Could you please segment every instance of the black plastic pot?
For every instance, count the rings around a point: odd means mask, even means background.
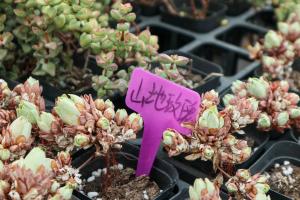
[[[183,17],[175,15],[170,14],[165,7],[161,7],[161,12],[162,20],[165,22],[190,30],[202,33],[205,33],[210,31],[214,29],[219,26],[220,26],[222,20],[224,19],[227,8],[224,4],[219,3],[215,2],[211,2],[209,5],[209,11],[208,9],[209,14],[205,19],[201,19],[197,20],[190,17]],[[187,12],[187,13],[191,13],[191,8],[185,3],[189,1],[175,0],[173,0],[173,1],[175,5],[179,10],[183,10]],[[198,4],[197,7],[201,9],[201,5]]]
[[[211,73],[215,73],[222,74],[223,72],[222,68],[219,66],[204,59],[198,57],[194,55],[175,50],[170,50],[165,52],[163,52],[169,55],[173,55],[176,54],[182,56],[187,57],[193,60],[193,64],[192,68],[193,74],[198,74],[202,76],[204,78],[211,74]],[[213,76],[207,80],[206,81],[206,82],[198,87],[193,89],[195,91],[199,93],[201,93],[217,88],[220,84],[220,77],[218,76]]]
[[[253,149],[252,150],[253,152],[251,156],[248,160],[243,163],[236,165],[237,170],[238,169],[247,168],[257,160],[265,151],[265,146],[269,140],[270,139],[270,135],[268,133],[257,131],[255,125],[251,125],[246,127],[242,130],[244,130],[246,134],[245,135],[241,135],[235,134],[235,136],[239,139],[245,139],[246,136],[248,136],[254,140],[255,144],[253,145],[257,146]]]
[[[254,15],[247,19],[247,21],[248,21],[259,26],[269,29],[276,30],[277,28],[277,21],[274,10],[270,9],[266,9],[268,10],[262,10],[257,12],[256,11]]]
[[[265,32],[248,27],[244,25],[237,25],[218,35],[217,38],[218,39],[220,40],[245,49],[250,45],[254,45],[258,40],[264,36]]]
[[[215,44],[207,43],[192,49],[191,53],[195,55],[205,59],[218,65],[221,66],[224,72],[224,76],[233,76],[244,69],[253,62],[246,56],[240,53],[238,53],[229,49],[230,48],[225,48]]]
[[[292,140],[293,140],[298,143],[300,143],[300,130],[295,130],[295,128],[292,132]]]
[[[226,14],[230,16],[236,16],[241,14],[247,11],[251,6],[251,5],[248,0],[223,0],[223,2],[228,8]]]
[[[159,14],[159,7],[158,5],[148,6],[140,4],[138,6],[140,7],[141,11],[141,15],[146,16],[154,16]]]
[[[177,185],[175,187],[173,193],[175,194],[168,200],[182,200],[184,199],[186,194],[188,190],[189,185],[188,184],[184,182],[179,180]]]
[[[293,142],[283,141],[284,142],[279,142],[272,146],[257,162],[250,167],[250,171],[252,174],[259,173],[263,173],[263,172],[268,170],[273,167],[275,163],[281,163],[286,160],[287,160],[294,164],[295,165],[300,166],[300,145]],[[285,196],[277,192],[272,190],[272,187],[271,190],[270,195],[272,200],[292,200],[292,198],[290,197]]]
[[[156,159],[150,174],[150,178],[157,183],[161,190],[164,190],[154,199],[159,200],[171,198],[174,188],[178,181],[178,174],[176,170],[173,166],[162,160]],[[130,167],[134,169],[136,168],[138,159],[138,147],[134,146],[124,142],[122,150],[118,153],[116,153],[116,158],[118,162],[124,165],[124,167]],[[96,170],[96,169],[105,168],[105,162],[103,157],[98,157],[90,162],[84,167],[80,171],[82,178],[86,178],[90,176],[92,172]],[[78,198],[82,200],[91,200],[85,195],[84,195],[78,191],[74,191],[74,195]],[[78,167],[83,160],[78,159],[82,156],[86,156],[86,154],[81,156],[73,161],[73,166]]]

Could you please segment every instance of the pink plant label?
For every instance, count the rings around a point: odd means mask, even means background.
[[[132,73],[126,98],[126,102],[127,106],[139,113],[140,113],[144,121],[144,130],[136,174],[137,176],[144,175],[149,175],[155,159],[157,151],[159,148],[163,132],[168,128],[172,128],[177,130],[181,133],[186,135],[191,134],[191,131],[181,126],[182,122],[190,122],[195,121],[200,105],[200,95],[196,92],[174,83],[151,73],[141,68],[136,68]]]

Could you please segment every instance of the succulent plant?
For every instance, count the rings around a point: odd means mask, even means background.
[[[201,178],[199,178],[194,181],[194,185],[189,187],[189,195],[191,200],[221,200],[220,196],[219,192],[220,193],[219,185],[216,183],[211,182],[210,180],[206,178],[204,180]]]
[[[292,13],[298,12],[298,11],[300,7],[299,5],[300,1],[298,0],[273,0],[273,4],[276,9],[275,10],[276,16],[278,21],[283,21],[287,20]]]
[[[253,114],[248,116],[251,116],[251,120],[256,122],[258,128],[264,131],[275,130],[281,132],[293,126],[297,126],[299,118],[299,108],[297,105],[299,101],[299,97],[297,94],[288,92],[289,90],[289,85],[287,81],[278,81],[268,82],[262,77],[258,78],[250,78],[245,82],[237,81],[233,83],[231,88],[233,93],[226,95],[223,99],[226,108],[230,109],[234,106],[239,106],[241,111],[246,112],[252,111],[253,108],[256,112],[249,112]],[[240,115],[241,114],[237,114],[236,120],[241,120]],[[238,105],[246,105],[248,100],[248,106],[242,108]],[[249,117],[245,119],[250,119]]]
[[[249,3],[250,1],[252,5],[259,9],[260,9],[266,6],[273,6],[275,10],[276,17],[278,21],[284,21],[288,19],[291,13],[295,13],[300,8],[299,5],[300,1],[298,0],[249,0]]]
[[[270,200],[270,196],[267,195],[268,190],[269,192],[270,187],[267,183],[267,179],[265,176],[258,174],[251,176],[250,172],[248,170],[244,169],[239,169],[236,173],[236,175],[230,178],[225,184],[228,191],[231,194],[238,200],[246,199],[257,200]]]
[[[42,96],[42,90],[39,84],[39,81],[30,77],[23,83],[25,84],[19,84],[12,90],[9,89],[7,84],[4,80],[0,79],[0,107],[1,109],[10,110],[16,110],[19,105],[22,101],[28,101],[24,104],[26,104],[30,103],[35,105],[39,111],[41,111],[45,110],[45,101],[43,97]]]
[[[25,117],[21,116],[16,119],[8,126],[7,127],[2,129],[2,133],[0,138],[1,140],[1,150],[0,152],[4,154],[8,154],[9,156],[0,155],[0,159],[3,160],[14,160],[20,158],[20,157],[25,155],[28,150],[31,149],[34,138],[31,133],[32,129],[32,125],[31,124]],[[7,159],[2,159],[5,157]]]
[[[212,160],[216,170],[221,165],[226,163],[235,164],[243,162],[248,159],[251,153],[251,148],[247,146],[247,142],[242,140],[236,139],[232,134],[235,129],[244,126],[244,124],[238,126],[239,121],[235,121],[231,119],[232,115],[227,108],[219,112],[216,105],[219,103],[218,94],[214,91],[209,91],[203,95],[202,99],[201,110],[197,118],[197,121],[193,123],[191,122],[184,123],[183,126],[192,130],[192,136],[184,136],[175,130],[171,129],[166,130],[163,135],[163,140],[164,146],[170,156],[175,156],[183,153],[188,154],[185,158],[188,160],[194,160],[200,158],[203,160]],[[236,126],[233,126],[233,122],[235,122]]]
[[[292,87],[297,89],[297,81],[293,75],[293,69],[292,67],[295,60],[299,57],[300,53],[300,39],[299,41],[300,33],[300,3],[298,0],[284,1],[280,1],[276,2],[280,5],[277,11],[281,17],[278,16],[278,18],[284,18],[277,23],[278,30],[271,30],[267,32],[263,40],[259,41],[253,46],[249,46],[250,57],[258,60],[262,63],[262,67],[264,75],[270,79],[275,80],[277,79],[282,80],[288,80]]]
[[[262,43],[256,43],[254,47],[249,47],[250,57],[253,59],[257,59],[261,61],[264,75],[272,79],[289,80],[291,76],[292,70],[292,65],[295,59],[299,54],[298,41],[292,41],[288,39],[292,34],[287,31],[286,35],[279,32],[270,31],[266,34],[264,39]],[[285,31],[284,29],[280,31]]]
[[[157,36],[153,36],[148,29],[145,30],[140,33],[136,34],[130,32],[130,24],[135,21],[136,16],[132,11],[132,6],[128,3],[123,4],[119,2],[116,2],[110,11],[110,15],[113,20],[117,22],[116,29],[108,28],[100,28],[85,34],[81,35],[80,40],[81,44],[87,49],[92,49],[92,51],[96,56],[96,60],[98,65],[102,71],[100,76],[93,76],[93,88],[96,90],[99,97],[110,96],[118,92],[124,95],[126,93],[131,72],[137,65],[147,69],[152,60],[152,56],[156,56],[158,48],[158,40]]]
[[[26,200],[33,199],[50,199],[54,200],[59,199],[67,200],[71,198],[73,190],[81,183],[79,178],[78,171],[70,167],[69,162],[63,163],[61,159],[59,160],[51,159],[47,158],[44,151],[37,147],[35,147],[30,151],[26,157],[15,161],[9,164],[3,164],[1,160],[1,170],[0,172],[2,176],[1,185],[0,195],[1,199],[22,199]],[[61,164],[59,171],[63,171],[60,169],[65,169],[69,166],[69,170],[64,179],[60,179],[60,176],[57,176],[58,165],[57,163]],[[70,169],[74,170],[72,173]]]
[[[43,139],[50,146],[60,149],[65,149],[69,152],[75,148],[86,148],[93,145],[97,145],[98,154],[104,154],[112,148],[121,148],[120,144],[126,140],[134,139],[143,126],[143,121],[140,115],[133,113],[129,115],[124,109],[119,109],[115,111],[113,103],[109,100],[103,101],[105,100],[99,99],[93,100],[91,96],[86,95],[81,97],[74,95],[63,95],[57,98],[52,114],[50,113],[42,112],[37,123],[39,130],[39,137]]]
[[[4,11],[5,15],[2,18],[9,22],[4,25],[5,29],[17,42],[14,46],[20,46],[22,50],[22,54],[30,55],[33,59],[34,67],[33,73],[37,75],[48,75],[55,76],[57,66],[61,65],[67,68],[72,67],[72,55],[77,52],[76,39],[79,40],[80,35],[91,31],[92,28],[102,26],[106,26],[108,18],[103,12],[105,6],[99,2],[87,0],[79,2],[59,1],[46,1],[42,0],[37,2],[29,1],[30,2],[18,1],[7,1],[0,5],[0,9]],[[18,52],[16,52],[16,58],[18,58]],[[13,18],[15,21],[11,22]]]

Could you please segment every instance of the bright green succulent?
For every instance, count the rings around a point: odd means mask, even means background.
[[[78,41],[82,34],[90,33],[92,29],[108,25],[108,16],[104,12],[106,5],[100,1],[92,0],[42,0],[16,1],[6,0],[0,4],[0,10],[2,14],[0,17],[1,26],[0,27],[0,49],[0,64],[1,70],[9,70],[16,74],[19,71],[30,72],[29,68],[33,68],[33,74],[42,76],[47,75],[54,76],[62,70],[73,68],[73,55],[81,51]],[[26,60],[24,55],[27,55]]]

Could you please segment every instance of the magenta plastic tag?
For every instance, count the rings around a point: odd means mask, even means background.
[[[144,175],[149,175],[159,147],[163,132],[168,128],[172,128],[177,130],[181,133],[187,135],[191,133],[188,129],[182,127],[181,122],[190,122],[195,121],[200,105],[200,95],[196,92],[162,78],[147,71],[141,68],[136,68],[132,73],[126,98],[126,102],[127,106],[139,113],[140,113],[144,121],[144,130],[136,174],[137,176]]]

